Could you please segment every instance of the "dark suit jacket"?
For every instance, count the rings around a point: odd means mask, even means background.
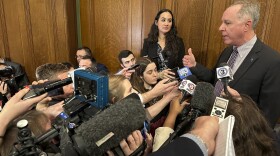
[[[259,108],[263,111],[264,115],[273,128],[280,116],[280,54],[263,43],[258,39],[257,39],[256,43],[236,72],[233,76],[234,80],[229,83],[229,86],[236,90],[241,94],[246,94],[250,96],[257,104]],[[214,83],[215,84],[217,80],[216,75],[216,68],[219,64],[223,62],[227,62],[232,52],[232,46],[225,48],[220,56],[214,69],[210,70],[206,68],[199,64],[195,67],[191,69],[192,73],[197,76],[201,80]],[[252,119],[254,118],[252,115]]]
[[[177,60],[175,59],[174,54],[175,53],[169,52],[168,52],[164,50],[163,53],[164,58],[168,60],[168,65],[167,63],[168,68],[173,69],[171,68],[179,67],[183,67],[182,58],[184,57],[185,51],[185,47],[182,38],[178,37],[177,36],[178,53]],[[157,53],[158,45],[156,42],[149,42],[146,38],[144,41],[143,48],[141,52],[141,57],[145,56],[147,55],[150,59],[156,63],[157,67],[159,67],[159,64],[157,59],[158,55]]]
[[[203,156],[203,152],[202,151],[196,143],[192,140],[188,138],[182,137],[180,137],[176,139],[171,143],[155,152],[149,155],[150,156],[189,156]]]

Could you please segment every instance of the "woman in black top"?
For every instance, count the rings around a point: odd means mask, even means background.
[[[143,48],[141,52],[141,56],[147,56],[153,60],[156,64],[158,68],[159,71],[163,71],[169,68],[170,69],[177,67],[183,67],[182,60],[183,57],[185,53],[185,49],[184,44],[182,38],[178,37],[174,19],[171,11],[167,9],[161,9],[157,14],[155,18],[155,21],[151,27],[150,33],[148,34],[148,38],[145,39],[144,42]],[[165,74],[165,77],[161,77],[161,78],[165,78],[169,76]]]

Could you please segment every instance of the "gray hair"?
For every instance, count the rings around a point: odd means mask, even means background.
[[[230,6],[241,5],[241,9],[239,10],[238,15],[239,18],[243,18],[247,16],[247,17],[251,18],[253,23],[252,28],[255,29],[259,20],[260,14],[260,4],[258,2],[254,2],[246,0],[241,0],[243,1],[237,1],[233,4]]]

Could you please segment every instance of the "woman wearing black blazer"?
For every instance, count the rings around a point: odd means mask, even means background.
[[[157,66],[159,71],[161,71],[165,70],[169,68],[170,69],[177,67],[183,67],[182,58],[184,57],[185,49],[184,44],[182,38],[181,38],[177,36],[177,32],[173,15],[171,11],[167,9],[161,9],[157,14],[155,18],[155,20],[152,26],[147,38],[144,40],[143,50],[142,48],[141,55],[142,57],[146,56],[150,58],[155,62]],[[169,76],[165,74],[163,76],[167,77]],[[165,77],[160,77],[163,78]]]

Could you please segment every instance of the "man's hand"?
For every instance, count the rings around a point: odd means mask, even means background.
[[[197,136],[203,140],[205,142],[208,149],[208,155],[212,155],[214,151],[215,147],[215,139],[219,129],[218,118],[213,116],[201,116],[196,119],[195,122],[193,129],[190,133]]]
[[[183,65],[189,67],[189,68],[197,66],[196,65],[196,61],[194,56],[192,52],[192,50],[190,47],[188,50],[188,54],[186,54],[182,60],[183,61]]]
[[[164,79],[160,81],[154,86],[155,87],[151,90],[155,92],[157,96],[155,97],[160,96],[168,92],[169,92],[177,86],[178,82],[179,81],[174,81],[170,82],[169,83],[170,79]]]
[[[175,77],[175,73],[172,72],[171,69],[166,69],[158,73],[158,79],[167,79],[167,78],[171,79],[175,79],[174,75]]]
[[[4,95],[7,94],[8,90],[7,84],[3,81],[0,81],[0,93]]]
[[[189,103],[185,101],[181,104],[180,105],[180,100],[182,97],[182,95],[176,97],[171,101],[169,109],[169,114],[173,114],[177,116],[179,114],[180,114],[185,107],[185,105],[186,107]]]
[[[241,101],[242,99],[239,93],[235,90],[228,86],[227,85],[227,89],[229,93],[233,98],[234,99],[238,101]],[[224,98],[225,97],[227,96],[223,90],[221,93],[221,94]]]
[[[134,152],[143,142],[143,138],[141,132],[138,130],[135,131],[131,133],[133,134],[131,134],[127,137],[127,141],[123,140],[121,141],[120,146],[126,156],[128,156]]]

